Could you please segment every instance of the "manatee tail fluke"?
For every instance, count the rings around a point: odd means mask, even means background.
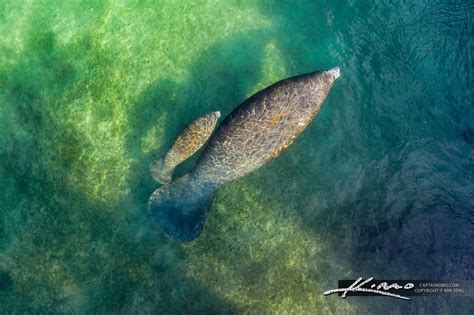
[[[193,240],[199,236],[205,225],[209,211],[211,207],[215,189],[206,185],[197,183],[190,178],[188,174],[158,189],[151,195],[148,203],[149,213],[153,222],[159,230],[163,232],[168,238],[181,242],[188,242]]]
[[[172,175],[174,171],[174,167],[170,167],[169,165],[165,163],[164,159],[158,159],[153,162],[150,167],[150,171],[152,175],[153,179],[162,184],[166,184],[170,183],[172,179]]]

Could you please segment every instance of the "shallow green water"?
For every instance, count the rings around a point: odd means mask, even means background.
[[[321,296],[324,291],[336,287],[338,279],[366,276],[389,279],[473,279],[474,135],[472,97],[472,6],[466,1],[418,1],[412,4],[377,1],[195,1],[138,1],[131,3],[90,1],[74,4],[51,1],[8,1],[0,3],[0,176],[1,202],[0,231],[0,313],[49,311],[71,313],[121,312],[125,313],[170,312],[328,312],[433,311],[468,310],[473,299],[418,298],[407,304],[385,298],[342,298]],[[283,155],[265,167],[218,192],[205,232],[197,241],[184,246],[169,241],[154,230],[146,214],[146,201],[156,186],[147,170],[152,160],[164,154],[180,130],[197,115],[219,109],[224,116],[254,92],[282,78],[338,65],[342,72],[317,119]],[[178,169],[180,175],[191,167],[195,158]]]

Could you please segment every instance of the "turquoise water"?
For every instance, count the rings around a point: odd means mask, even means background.
[[[382,297],[341,299],[335,296],[322,297],[323,291],[337,287],[337,280],[371,276],[384,279],[474,279],[474,160],[473,58],[473,5],[466,1],[424,1],[394,3],[386,1],[198,1],[192,4],[182,1],[138,1],[131,3],[88,1],[76,4],[45,1],[5,1],[0,4],[0,186],[1,192],[0,241],[0,313],[25,312],[87,313],[177,313],[282,312],[315,313],[416,312],[467,313],[474,305],[473,298],[414,298],[409,303]],[[281,78],[338,65],[342,73],[316,120],[285,153],[263,168],[218,192],[206,229],[198,240],[185,246],[171,242],[154,230],[146,214],[146,200],[157,187],[147,170],[151,162],[164,154],[180,130],[195,117],[219,109],[224,116],[250,95]],[[183,175],[193,164],[195,157],[177,170]]]

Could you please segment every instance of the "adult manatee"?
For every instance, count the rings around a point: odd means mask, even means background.
[[[319,111],[334,82],[340,75],[340,69],[336,67],[326,71],[318,71],[282,80],[251,96],[227,116],[212,136],[195,166],[189,173],[156,190],[151,196],[148,203],[149,212],[154,223],[168,238],[183,242],[191,241],[198,237],[205,225],[214,195],[219,188],[257,169],[276,157],[293,142],[296,137],[305,129]],[[181,139],[192,138],[181,135]],[[194,128],[201,128],[197,123]]]

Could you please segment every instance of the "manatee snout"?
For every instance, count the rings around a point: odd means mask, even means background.
[[[339,67],[335,67],[326,71],[332,76],[334,80],[340,77],[340,69]]]

